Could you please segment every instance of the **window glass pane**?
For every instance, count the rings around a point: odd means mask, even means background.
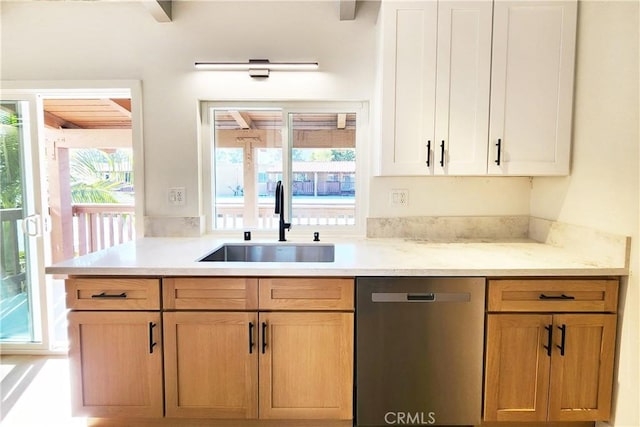
[[[1,311],[0,328],[0,342],[30,342],[34,340],[34,324],[33,319],[34,293],[38,291],[31,273],[30,263],[34,261],[29,238],[24,231],[35,230],[36,226],[33,222],[26,222],[29,210],[27,205],[28,199],[25,178],[30,176],[28,158],[25,154],[25,147],[29,144],[28,107],[27,102],[17,101],[1,101],[0,106],[0,241],[0,307]]]
[[[299,225],[355,225],[355,187],[356,161],[355,139],[356,113],[294,113],[290,115],[292,149],[292,223]]]
[[[274,218],[274,196],[275,182],[282,177],[282,112],[278,109],[214,109],[213,127],[214,175],[215,187],[213,201],[214,229],[230,229],[273,228],[278,225]]]

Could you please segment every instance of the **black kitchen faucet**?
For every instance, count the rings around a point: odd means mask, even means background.
[[[274,213],[279,215],[279,237],[278,241],[286,241],[285,236],[285,229],[291,229],[291,223],[286,223],[284,219],[284,191],[281,181],[277,181],[276,185],[275,194],[275,209]]]

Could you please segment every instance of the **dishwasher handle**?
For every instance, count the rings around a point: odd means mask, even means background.
[[[439,293],[427,292],[422,293],[416,292],[409,293],[405,292],[371,292],[371,301],[375,303],[424,303],[447,302],[467,302],[471,301],[471,294],[462,292],[458,293],[454,293],[438,292]]]
[[[406,296],[407,301],[435,301],[435,294],[433,293],[407,293]]]

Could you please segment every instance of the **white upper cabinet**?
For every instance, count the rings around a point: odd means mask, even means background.
[[[492,1],[446,1],[382,2],[382,126],[381,171],[383,175],[483,174],[486,170],[490,70]]]
[[[492,1],[440,1],[438,5],[438,25],[435,130],[436,145],[434,155],[435,174],[472,175],[484,174],[486,170],[487,154],[486,145],[488,129],[489,108],[492,7]]]
[[[577,0],[549,1],[434,0],[406,2],[383,1],[380,10],[381,74],[379,171],[380,175],[568,175],[570,148]],[[498,165],[498,144],[500,148],[500,160]]]
[[[383,175],[421,175],[433,173],[435,102],[437,24],[437,2],[383,2],[381,6],[382,54],[382,97],[381,108],[382,122],[381,171]]]
[[[577,7],[577,0],[565,1],[522,1],[495,1],[494,12],[490,127],[488,170],[489,174],[510,175],[567,175],[569,171]]]

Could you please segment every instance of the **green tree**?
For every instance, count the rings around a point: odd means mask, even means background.
[[[19,130],[20,126],[16,115],[2,110],[0,110],[0,186],[1,190],[0,203],[0,208],[13,208],[22,206],[22,178],[20,160]]]
[[[355,150],[353,149],[332,149],[331,152],[331,160],[334,161],[354,161],[355,159]]]
[[[130,159],[123,160],[121,153],[117,152],[110,155],[101,150],[95,149],[73,150],[70,161],[71,193],[73,203],[120,203],[117,194],[128,184],[123,178],[122,173],[117,173],[118,169],[116,165],[118,161],[130,163]]]

